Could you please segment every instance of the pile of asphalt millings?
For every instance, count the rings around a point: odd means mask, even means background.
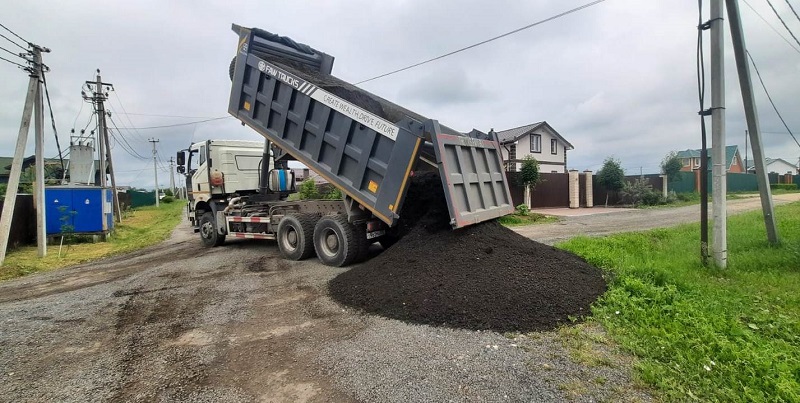
[[[402,211],[401,232],[405,233],[402,239],[378,256],[341,274],[330,281],[329,288],[332,298],[342,304],[367,312],[412,323],[480,330],[491,330],[503,332],[549,330],[576,317],[589,315],[590,306],[607,288],[600,270],[573,254],[527,239],[493,220],[452,231],[449,225],[450,219],[438,174],[424,173],[414,177]]]

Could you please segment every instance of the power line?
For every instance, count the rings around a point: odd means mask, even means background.
[[[746,0],[742,0],[748,7],[752,11],[780,37],[794,50],[798,53],[800,53],[800,49],[796,47],[784,36],[764,17],[749,4]]]
[[[176,115],[154,114],[134,113],[126,112],[125,115],[140,116],[156,117],[173,118],[198,119],[207,119],[211,117],[207,116],[188,116]]]
[[[65,169],[63,156],[57,132],[56,123],[55,121],[51,103],[46,78],[43,70],[42,72],[42,79],[46,97],[48,108],[50,114],[52,127],[54,132],[55,141],[56,143],[62,170]]]
[[[3,57],[0,57],[0,60],[2,60],[10,63],[19,67],[19,68],[26,69],[26,66],[25,66],[21,64],[10,60]]]
[[[769,0],[766,1],[774,13],[795,41],[800,46],[800,42],[785,22]]]
[[[800,143],[791,131],[779,112],[770,95],[763,81],[759,71],[752,57],[748,50],[747,54],[753,66],[759,80],[768,98],[771,105],[786,129],[789,133],[792,138],[800,148]]]
[[[212,118],[196,121],[183,123],[167,125],[154,126],[144,127],[134,127],[133,130],[143,130],[156,129],[183,126],[191,125],[195,124],[209,122],[224,119],[232,118],[232,116],[224,116],[220,117]]]
[[[28,50],[28,49],[19,44],[6,36],[2,34],[0,34],[0,37],[5,39],[9,42],[13,44],[18,47],[27,52]]]
[[[357,85],[371,81],[407,70],[468,50],[519,32],[565,16],[603,2],[606,0],[597,0],[583,5],[561,13],[514,30],[491,38],[444,54],[433,58],[429,59],[386,73],[355,83]]]
[[[800,21],[800,17],[793,7],[789,1],[790,0],[785,0],[786,3],[797,19]]]
[[[20,58],[24,60],[28,60],[24,58],[24,57],[17,53],[15,53],[3,47],[0,47],[0,50],[2,50],[10,54]]]
[[[129,143],[121,131],[112,117],[108,117],[117,132],[119,133],[122,140],[129,148],[134,157],[139,158],[137,159],[147,160],[148,158],[143,156],[137,152],[136,152],[134,147]],[[113,136],[113,131],[112,134]]]
[[[23,41],[24,43],[29,44],[30,42],[23,38],[19,35],[14,32],[1,23],[0,22],[0,27],[1,27],[10,33],[14,36]]]

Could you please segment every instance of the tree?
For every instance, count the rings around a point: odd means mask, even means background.
[[[609,193],[610,191],[619,192],[624,186],[625,182],[624,177],[624,173],[619,160],[612,157],[605,158],[605,160],[601,169],[597,174],[597,182],[607,190],[605,205],[607,208]]]
[[[683,164],[680,159],[674,151],[672,151],[666,155],[662,161],[661,166],[661,173],[667,176],[667,182],[670,183],[681,180],[681,178],[678,174],[682,168]]]
[[[538,161],[533,156],[527,155],[522,162],[520,173],[520,181],[525,188],[525,204],[530,208],[532,203],[531,198],[531,192],[541,180]]]

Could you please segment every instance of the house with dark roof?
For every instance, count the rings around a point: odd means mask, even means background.
[[[8,183],[10,173],[10,169],[13,162],[13,157],[0,157],[0,184],[4,184]]]
[[[734,145],[726,146],[726,171],[730,173],[744,173],[745,171],[743,162],[738,150],[738,146]],[[678,152],[677,156],[681,161],[683,165],[680,171],[692,171],[700,169],[701,149],[697,149],[693,150],[686,150]],[[707,170],[711,172],[712,168],[711,150],[710,147],[707,151],[708,159],[707,164]]]
[[[766,169],[767,172],[773,172],[781,174],[791,173],[792,174],[800,174],[800,167],[797,166],[783,159],[779,158],[773,158],[765,157]],[[755,168],[753,160],[745,160],[745,164],[747,168],[747,172],[751,173],[755,173]]]
[[[502,157],[508,171],[519,171],[521,163],[528,155],[532,156],[539,162],[540,172],[567,173],[567,151],[575,148],[549,124],[545,120],[511,129],[496,132],[501,146]]]

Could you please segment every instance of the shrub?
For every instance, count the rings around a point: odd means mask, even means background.
[[[323,199],[332,200],[339,200],[343,199],[343,195],[341,191],[338,188],[332,187],[332,189],[326,193],[324,194]]]
[[[298,188],[298,192],[300,199],[304,200],[313,199],[320,199],[322,195],[320,195],[315,182],[313,179],[307,179],[300,183]]]
[[[630,204],[635,206],[642,205],[655,205],[663,203],[664,201],[660,193],[653,190],[652,186],[645,179],[636,179],[633,183],[626,182],[620,192],[623,203]]]
[[[794,183],[790,184],[770,184],[770,188],[774,190],[779,190],[777,189],[786,190],[796,190],[798,189],[798,185]]]
[[[166,203],[171,203],[175,201],[175,199],[173,196],[167,195],[168,196],[164,196],[161,200],[161,202]]]
[[[523,216],[527,216],[530,212],[530,211],[529,207],[525,204],[524,203],[517,206],[516,207],[516,214]]]

